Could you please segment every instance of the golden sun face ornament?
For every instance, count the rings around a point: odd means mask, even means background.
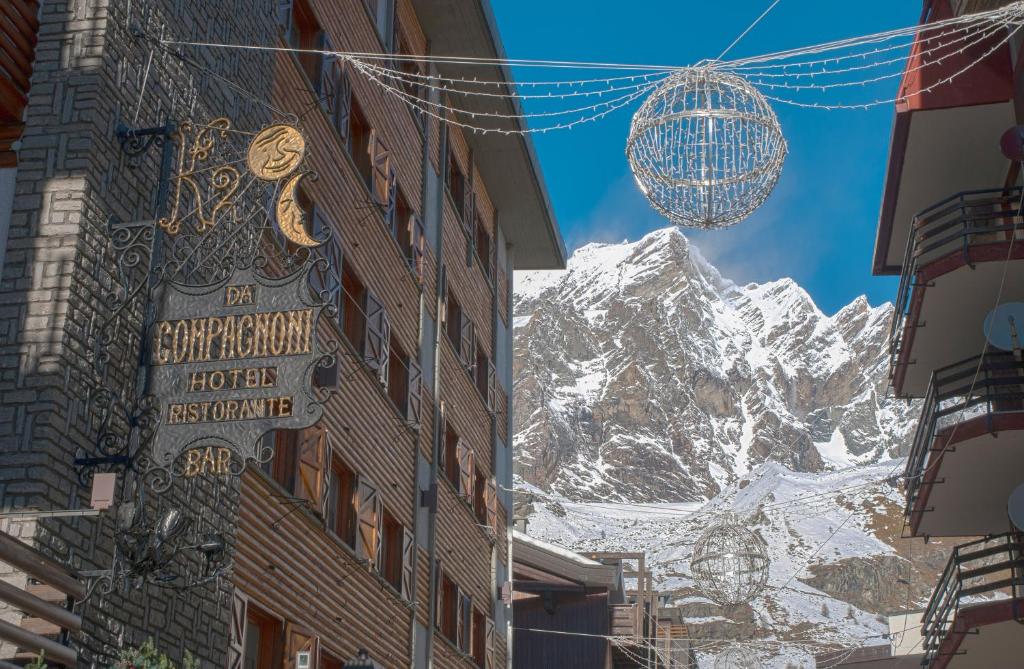
[[[305,140],[297,129],[289,125],[277,124],[268,127],[259,132],[251,142],[247,156],[248,167],[252,174],[263,181],[277,181],[290,175],[299,167],[305,155]]]

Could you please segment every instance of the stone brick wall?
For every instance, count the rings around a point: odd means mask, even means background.
[[[104,315],[105,290],[115,280],[106,222],[112,217],[125,221],[154,219],[157,208],[159,150],[153,149],[136,164],[122,152],[115,133],[118,126],[145,127],[190,118],[202,123],[223,114],[238,127],[258,127],[272,114],[258,99],[271,88],[272,61],[257,54],[182,47],[200,66],[189,65],[154,43],[153,38],[211,42],[270,43],[274,33],[273,0],[46,0],[41,7],[39,39],[19,163],[6,260],[0,280],[0,495],[2,509],[66,509],[87,505],[88,490],[79,484],[72,462],[77,452],[92,452],[96,435],[95,382],[90,361],[90,332]],[[104,666],[121,643],[135,643],[151,636],[176,658],[187,648],[207,666],[224,666],[229,593],[208,588],[181,596],[150,587],[94,597],[78,608],[84,617],[84,631],[72,640],[80,652],[80,666]],[[113,521],[106,517],[26,522],[10,530],[78,570],[91,570],[109,567]],[[120,387],[134,380],[134,357],[127,355],[111,371],[111,381]],[[237,493],[209,511],[231,516],[237,506]],[[0,570],[0,577],[17,584],[23,577]],[[223,79],[236,80],[244,91],[232,90]]]

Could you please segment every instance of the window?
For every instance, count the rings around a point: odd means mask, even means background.
[[[461,218],[465,215],[465,205],[466,191],[465,176],[456,158],[451,143],[448,146],[448,163],[446,173],[446,184],[448,192],[452,199],[457,212]]]
[[[486,616],[477,608],[473,607],[472,634],[472,656],[478,667],[483,667],[485,663],[486,649]]]
[[[438,620],[441,633],[453,643],[457,641],[459,594],[457,586],[446,574],[439,572],[440,578],[440,594],[441,604],[438,615]]]
[[[353,95],[350,102],[349,119],[348,146],[350,155],[360,176],[368,189],[373,188],[373,170],[371,157],[369,153],[371,128],[357,100]]]
[[[394,209],[394,220],[389,223],[393,234],[401,249],[404,257],[408,259],[412,257],[412,236],[413,232],[410,228],[409,223],[413,213],[403,192],[399,189],[396,196],[396,201]]]
[[[385,509],[383,513],[381,554],[382,558],[380,573],[383,578],[397,590],[401,591],[402,585],[402,576],[403,560],[402,555],[404,532],[403,526],[389,513]]]
[[[449,288],[446,298],[446,329],[447,335],[456,352],[461,353],[462,329],[462,320],[463,318],[461,306]]]
[[[364,343],[365,319],[364,308],[366,289],[360,280],[353,271],[349,263],[344,262],[342,269],[342,309],[340,315],[342,322],[342,333],[350,343],[357,351],[361,351]]]
[[[413,60],[400,60],[397,68],[405,75],[402,87],[407,95],[422,101],[426,99],[426,90],[423,83],[425,74],[420,63]],[[396,16],[395,20],[394,41],[396,53],[403,55],[415,55]],[[421,130],[425,127],[426,118],[424,111],[420,108],[409,105],[410,109]]]
[[[459,438],[456,432],[452,429],[450,425],[446,426],[444,445],[444,450],[441,461],[441,465],[446,477],[458,491],[459,483],[459,469],[458,452]]]
[[[292,7],[292,21],[291,28],[288,33],[288,41],[290,46],[295,49],[312,50],[298,53],[298,60],[301,68],[316,90],[320,90],[320,75],[322,66],[323,54],[314,52],[323,48],[324,35],[309,5],[307,0],[294,0]]]
[[[287,491],[293,492],[295,487],[295,478],[297,462],[298,430],[277,430],[267,434],[264,438],[264,445],[274,448],[274,457],[262,466],[267,474]]]
[[[391,6],[393,0],[364,0],[364,3],[374,24],[383,45],[387,48],[392,47],[388,42],[389,29],[388,29]]]
[[[332,462],[332,474],[328,493],[329,499],[327,527],[346,544],[351,547],[355,547],[356,514],[354,499],[356,475],[340,458],[335,457]]]
[[[484,226],[478,213],[475,218],[475,245],[477,257],[483,270],[485,275],[492,280],[492,273],[491,256],[492,252],[491,245],[491,237]]]
[[[276,669],[281,666],[282,658],[281,640],[283,628],[279,620],[259,610],[250,602],[247,609],[246,618],[246,629],[244,637],[244,648],[243,663],[244,669]]]
[[[387,388],[389,397],[398,411],[405,417],[408,407],[409,385],[408,357],[392,336],[391,340],[387,375],[388,379]]]

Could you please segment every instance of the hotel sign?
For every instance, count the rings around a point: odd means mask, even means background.
[[[186,475],[237,473],[246,459],[260,459],[259,439],[265,432],[276,429],[300,429],[320,419],[322,405],[312,393],[313,370],[324,358],[317,345],[316,328],[323,305],[316,303],[309,289],[308,276],[312,263],[308,261],[301,269],[282,279],[267,278],[252,268],[239,269],[217,284],[206,286],[167,284],[158,300],[157,318],[150,330],[150,392],[159,407],[159,426],[153,438],[153,458],[157,466],[172,468]]]

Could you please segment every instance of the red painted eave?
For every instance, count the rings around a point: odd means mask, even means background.
[[[1005,32],[999,31],[959,53],[936,48],[936,44],[922,44],[919,36],[911,50],[900,86],[890,146],[872,269],[875,275],[899,274],[901,267],[888,263],[893,226],[913,114],[944,109],[975,106],[1007,102],[1013,98],[1013,71],[1008,43],[1004,42]],[[926,24],[946,19],[953,16],[948,0],[935,0],[927,15]],[[925,59],[938,62],[921,69]],[[956,43],[959,33],[945,37]],[[921,53],[931,48],[931,54]],[[978,150],[992,150],[985,146]]]

